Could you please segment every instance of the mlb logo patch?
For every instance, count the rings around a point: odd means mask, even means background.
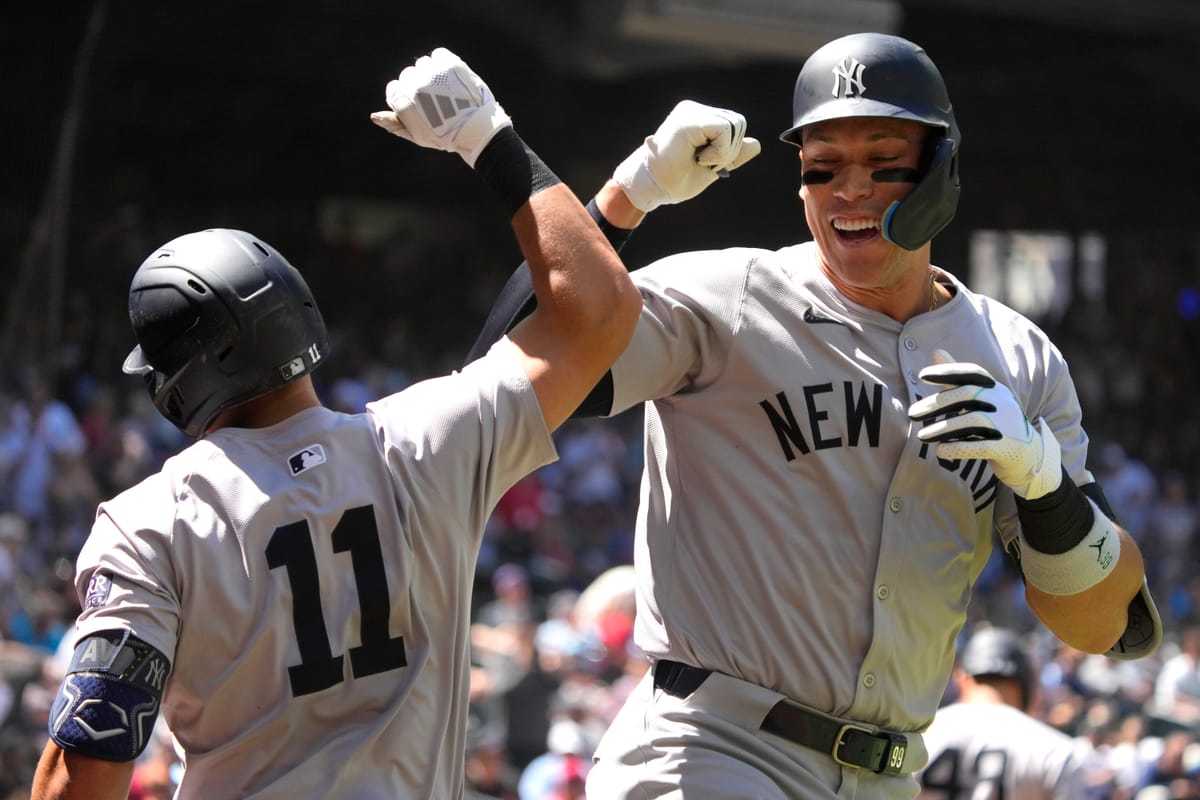
[[[291,474],[294,476],[326,462],[326,457],[322,445],[314,444],[306,447],[288,458],[288,464]]]
[[[302,357],[295,357],[285,364],[279,367],[279,373],[284,380],[288,380],[304,372],[305,366]]]
[[[88,609],[102,606],[107,602],[112,585],[110,578],[103,574],[97,573],[90,578],[83,608]]]

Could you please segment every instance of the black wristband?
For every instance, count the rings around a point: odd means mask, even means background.
[[[1064,467],[1061,485],[1053,492],[1032,501],[1016,496],[1017,511],[1025,539],[1031,547],[1043,554],[1052,555],[1064,553],[1076,546],[1088,535],[1095,521],[1094,509],[1084,493],[1071,479]]]
[[[476,159],[475,170],[498,197],[511,217],[537,192],[561,182],[537,154],[532,152],[511,126],[498,131]]]
[[[614,249],[619,252],[632,235],[633,230],[619,227],[610,222],[603,214],[598,205],[594,196],[587,204],[586,209]]]

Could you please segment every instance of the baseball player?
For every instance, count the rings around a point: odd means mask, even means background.
[[[952,677],[958,696],[955,702],[940,709],[924,735],[930,763],[918,774],[922,787],[920,800],[1083,800],[1098,796],[1092,780],[1104,768],[1089,745],[1055,729],[1026,713],[1031,707],[1036,689],[1035,671],[1016,634],[1007,629],[987,628],[974,633],[963,650]]]
[[[474,567],[485,521],[497,500],[519,478],[556,457],[550,434],[580,402],[630,338],[641,303],[624,267],[573,194],[517,136],[507,115],[482,80],[455,54],[440,48],[406,69],[386,87],[390,111],[372,115],[379,125],[420,145],[458,153],[483,177],[510,211],[519,244],[533,267],[539,310],[471,367],[375,401],[358,415],[336,413],[320,405],[310,375],[329,355],[326,327],[302,276],[274,248],[247,232],[220,229],[186,234],[154,250],[133,276],[128,308],[138,343],[123,368],[144,377],[158,411],[198,441],[166,462],[161,472],[102,505],[78,561],[78,645],[49,720],[50,735],[32,787],[34,798],[126,798],[133,766],[160,712],[182,749],[186,766],[177,798],[448,798],[462,796],[468,697],[468,624]]]
[[[1137,545],[1112,520],[1087,465],[1088,441],[1075,388],[1061,353],[1029,319],[971,289],[930,261],[931,241],[954,217],[958,199],[961,135],[942,76],[921,47],[899,37],[867,32],[834,40],[811,54],[796,79],[792,125],[780,137],[800,150],[800,196],[813,240],[773,251],[744,247],[667,256],[634,273],[645,302],[635,338],[579,412],[613,414],[645,401],[645,464],[634,551],[639,593],[635,641],[655,663],[599,744],[587,788],[593,798],[914,798],[926,753],[920,732],[932,721],[951,670],[973,583],[989,557],[994,529],[1022,566],[1029,605],[1053,632],[1078,649],[1132,659],[1152,651],[1162,636]],[[647,154],[687,148],[666,124],[620,165],[589,207],[625,237],[643,213],[672,200],[670,174],[647,164]],[[519,271],[498,302],[480,339],[487,343],[522,313]]]

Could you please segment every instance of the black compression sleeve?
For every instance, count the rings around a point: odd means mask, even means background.
[[[632,235],[633,229],[620,228],[612,224],[602,213],[594,196],[587,204],[586,209],[599,228],[616,251],[620,252]]]
[[[498,197],[511,218],[531,196],[544,189],[561,182],[540,157],[527,146],[512,127],[506,127],[497,133],[485,147],[475,162],[475,170]]]
[[[1095,521],[1094,509],[1083,492],[1063,469],[1062,481],[1059,487],[1049,494],[1035,500],[1016,497],[1017,512],[1026,541],[1037,551],[1051,555],[1064,553],[1079,544],[1087,536]]]

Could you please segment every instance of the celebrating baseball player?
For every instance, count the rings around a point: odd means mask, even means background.
[[[499,497],[521,477],[556,457],[550,433],[576,408],[630,339],[642,301],[622,263],[574,195],[520,139],[486,84],[455,54],[440,48],[407,68],[386,87],[390,111],[373,114],[378,125],[417,144],[457,153],[480,174],[510,211],[517,240],[533,268],[538,310],[471,367],[378,400],[357,416],[322,408],[309,375],[330,355],[326,327],[301,274],[276,250],[248,232],[219,229],[186,234],[153,251],[133,276],[128,309],[138,343],[124,369],[143,376],[160,413],[199,441],[166,462],[161,472],[102,505],[78,562],[78,644],[50,717],[48,741],[32,789],[35,798],[126,798],[134,765],[160,712],[186,755],[178,798],[446,798],[462,796],[468,695],[470,590],[484,523]]]
[[[1037,687],[1035,668],[1014,631],[989,627],[975,633],[964,647],[951,679],[958,695],[956,701],[940,709],[924,735],[930,761],[918,775],[922,785],[920,800],[951,800],[955,798],[1005,798],[1009,800],[1084,800],[1098,796],[1096,783],[1105,768],[1087,741],[1077,740],[1029,715]]]
[[[995,530],[1024,573],[1028,604],[1049,629],[1077,649],[1131,659],[1153,651],[1162,634],[1137,545],[1117,526],[1086,464],[1088,447],[1078,398],[1062,354],[1032,322],[930,263],[931,239],[953,219],[958,201],[961,135],[943,79],[923,49],[900,37],[870,33],[837,38],[810,55],[795,82],[792,125],[780,138],[800,151],[800,198],[813,241],[773,250],[742,248],[670,255],[634,273],[645,302],[634,340],[577,413],[615,414],[645,401],[645,463],[635,551],[639,596],[635,640],[655,663],[602,740],[587,782],[590,798],[914,798],[927,756],[920,731],[932,720],[948,680],[973,584],[989,558]],[[744,120],[732,112],[684,104],[618,168],[588,207],[617,246],[652,208],[692,197],[744,158]],[[482,333],[474,357],[532,305],[522,267],[505,288]]]

